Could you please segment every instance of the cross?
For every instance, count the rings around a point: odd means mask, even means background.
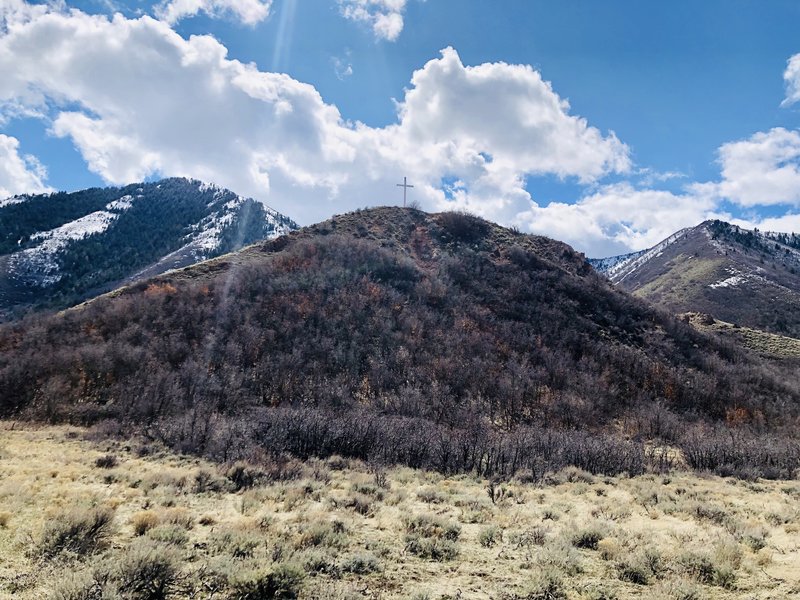
[[[403,187],[404,189],[404,200],[403,205],[405,208],[406,204],[406,200],[407,190],[408,188],[412,188],[415,186],[408,184],[407,183],[407,177],[404,176],[404,180],[403,184],[395,184],[399,187]]]

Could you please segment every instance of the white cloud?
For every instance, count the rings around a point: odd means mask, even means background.
[[[796,54],[789,58],[787,62],[787,66],[784,72],[784,79],[786,86],[786,97],[782,103],[782,106],[788,106],[800,101],[800,54]]]
[[[230,16],[235,18],[247,25],[254,25],[264,20],[269,16],[272,3],[272,0],[166,0],[154,6],[154,14],[160,19],[168,23],[173,24],[185,18],[195,16],[201,12],[215,18]]]
[[[767,132],[758,132],[747,139],[723,144],[719,150],[719,162],[721,166],[721,182],[696,184],[692,188],[697,195],[708,195],[726,199],[745,207],[790,204],[800,205],[800,133],[782,128],[774,128]]]
[[[342,81],[353,75],[353,68],[350,59],[350,54],[348,51],[344,58],[335,56],[330,59],[333,66],[336,77]]]
[[[262,200],[305,224],[360,206],[393,203],[398,199],[394,185],[405,174],[416,186],[412,195],[429,209],[464,205],[500,222],[509,222],[532,205],[524,186],[526,176],[547,173],[592,182],[608,173],[629,170],[629,149],[612,134],[604,135],[581,118],[569,114],[569,107],[531,67],[494,63],[467,68],[450,48],[415,72],[404,98],[398,105],[398,122],[380,129],[343,121],[336,107],[325,103],[313,86],[227,58],[227,49],[210,35],[184,39],[163,22],[147,17],[132,19],[50,11],[17,25],[0,37],[0,107],[20,106],[48,115],[54,135],[71,139],[92,170],[111,183],[128,183],[151,175],[188,176],[211,181]],[[463,187],[447,199],[442,179],[463,181]]]
[[[519,226],[527,230],[563,240],[594,257],[610,256],[651,247],[682,228],[693,226],[709,218],[730,218],[716,210],[716,203],[710,198],[698,197],[690,193],[673,193],[669,191],[637,188],[628,183],[618,183],[602,187],[574,204],[552,203],[545,207],[536,207],[518,216]]]
[[[367,23],[372,29],[377,38],[394,41],[398,38],[404,26],[403,14],[408,0],[338,0],[341,14],[348,19]]]
[[[0,199],[23,193],[43,193],[51,190],[45,183],[48,173],[35,157],[29,155],[19,156],[19,141],[15,138],[0,133]]]

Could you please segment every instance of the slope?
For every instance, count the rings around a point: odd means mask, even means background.
[[[769,367],[612,286],[567,245],[544,238],[520,234],[467,215],[452,213],[430,215],[412,209],[382,208],[347,214],[241,251],[130,286],[58,315],[39,316],[0,328],[0,415],[88,423],[107,421],[118,427],[136,427],[182,450],[200,451],[226,460],[252,443],[302,455],[335,453],[451,470],[535,468],[533,455],[574,452],[591,471],[638,471],[642,462],[622,440],[594,446],[586,432],[679,436],[686,421],[724,421],[734,410],[740,422],[776,428],[797,418],[798,388],[794,371],[776,374]],[[570,432],[543,435],[538,430]]]
[[[773,333],[800,337],[800,240],[795,234],[780,234],[746,230],[722,221],[707,221],[696,227],[680,231],[650,250],[613,260],[591,261],[594,266],[620,287],[673,313],[693,311],[710,314],[724,321]]]
[[[112,288],[120,282],[143,278],[225,253],[257,240],[278,235],[296,227],[290,220],[252,200],[243,198],[227,190],[196,181],[175,178],[152,183],[133,184],[122,188],[87,189],[78,192],[16,197],[0,202],[0,318],[9,316],[29,306],[64,307]]]

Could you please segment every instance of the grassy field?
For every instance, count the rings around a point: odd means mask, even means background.
[[[344,459],[267,461],[260,469],[243,465],[217,466],[137,442],[90,441],[82,430],[63,427],[19,428],[0,422],[0,598],[112,599],[203,598],[410,598],[603,599],[620,598],[789,598],[800,594],[800,482],[748,482],[682,473],[625,478],[596,477],[576,470],[562,471],[543,484],[514,481],[495,485],[469,476],[450,477],[403,468],[376,470]]]

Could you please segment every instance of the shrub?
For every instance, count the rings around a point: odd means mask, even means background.
[[[214,553],[226,553],[236,559],[244,559],[253,557],[256,549],[265,542],[260,536],[232,530],[226,530],[212,535],[209,541],[209,545]]]
[[[766,547],[767,543],[766,539],[770,533],[766,529],[762,527],[755,526],[746,528],[745,530],[737,533],[736,538],[748,547],[755,553]]]
[[[157,514],[153,511],[148,510],[139,512],[133,515],[130,520],[135,535],[141,536],[148,532],[151,529],[159,525],[160,520]]]
[[[237,461],[226,470],[225,476],[232,484],[235,491],[254,487],[267,476],[264,471],[242,461]]]
[[[52,558],[62,552],[71,552],[82,556],[90,554],[105,547],[112,532],[113,511],[105,507],[99,507],[88,509],[73,509],[56,515],[46,523],[36,548],[38,554],[46,558]]]
[[[155,541],[178,547],[184,546],[188,541],[189,537],[185,529],[179,526],[173,525],[165,525],[156,527],[147,532],[147,537]]]
[[[338,521],[333,523],[325,522],[319,522],[311,524],[308,528],[301,532],[299,538],[296,543],[296,547],[300,549],[314,547],[325,547],[342,548],[346,546],[346,538],[342,524]]]
[[[446,496],[440,492],[434,489],[430,488],[419,490],[416,493],[417,498],[421,501],[426,503],[433,504],[441,504],[446,502],[447,500]]]
[[[359,575],[363,575],[379,571],[380,569],[380,563],[376,557],[370,553],[354,554],[346,558],[342,561],[341,568],[343,572],[351,573]]]
[[[0,528],[7,528],[9,522],[10,522],[12,515],[12,513],[6,511],[2,511],[1,513],[0,511]]]
[[[465,242],[474,242],[485,236],[489,230],[488,224],[484,220],[463,211],[457,212],[446,212],[439,215],[438,220],[443,229],[453,238],[458,241]]]
[[[303,563],[304,568],[307,572],[315,574],[325,574],[335,578],[341,577],[341,569],[334,559],[329,553],[321,551],[311,551],[304,554]]]
[[[405,549],[409,552],[421,558],[429,559],[439,561],[444,561],[451,560],[458,556],[458,548],[456,543],[448,539],[436,538],[427,538],[412,534],[408,534],[405,539],[406,544]]]
[[[580,554],[569,544],[559,540],[547,547],[540,553],[536,556],[535,561],[538,567],[543,570],[548,570],[552,569],[564,574],[571,576],[577,575],[583,571]]]
[[[543,570],[536,574],[531,582],[527,584],[521,597],[523,600],[562,600],[567,598],[567,596],[562,579],[559,575],[551,570]]]
[[[652,577],[661,577],[664,570],[663,558],[657,551],[651,548],[644,548],[636,554],[629,554],[618,560],[616,564],[618,575],[621,580],[640,585],[647,585]]]
[[[452,541],[457,541],[460,535],[461,527],[456,523],[446,521],[440,517],[434,515],[424,514],[420,514],[404,518],[405,529],[407,533],[430,538],[440,538]]]
[[[103,600],[103,591],[102,587],[90,573],[85,571],[81,572],[66,571],[58,574],[52,585],[52,590],[49,596],[49,600]]]
[[[194,526],[194,518],[188,510],[184,508],[173,508],[165,511],[161,516],[161,522],[178,526],[188,530]]]
[[[180,578],[179,556],[173,548],[144,539],[133,542],[112,570],[112,578],[122,596],[131,600],[165,600],[178,594]]]
[[[373,500],[368,496],[356,492],[345,500],[344,506],[351,509],[362,516],[369,516],[374,513]]]
[[[597,550],[599,542],[604,538],[603,533],[596,529],[588,529],[577,532],[572,538],[572,545],[577,548],[593,550]]]
[[[542,546],[545,544],[547,537],[547,529],[540,526],[536,526],[520,532],[515,532],[510,536],[509,541],[518,548],[524,547],[529,548],[533,546]]]
[[[99,457],[95,460],[95,467],[100,468],[108,469],[116,467],[118,464],[118,458],[114,455],[108,454],[103,456]]]
[[[709,584],[713,583],[715,578],[715,568],[711,557],[705,554],[692,552],[687,552],[678,557],[678,563],[685,574],[688,575],[700,583]]]
[[[261,571],[254,571],[237,574],[230,582],[231,592],[229,596],[230,600],[292,600],[297,598],[306,574],[300,567],[290,564],[281,564],[271,570]]]
[[[479,532],[478,538],[480,545],[486,548],[493,547],[498,541],[502,541],[502,530],[498,527],[494,525],[488,525]]]
[[[220,492],[225,491],[228,486],[226,480],[206,469],[201,469],[195,472],[193,490],[195,493],[216,492]]]

